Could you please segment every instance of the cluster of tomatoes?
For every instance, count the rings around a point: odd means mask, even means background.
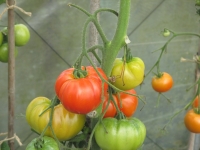
[[[100,116],[102,116],[102,121],[98,123],[94,134],[96,141],[100,148],[105,149],[121,149],[126,148],[127,150],[132,149],[138,149],[142,144],[146,136],[146,129],[144,124],[139,119],[132,117],[137,108],[138,102],[138,98],[136,92],[133,88],[134,88],[142,83],[144,76],[145,65],[141,59],[136,57],[134,57],[125,63],[123,59],[117,59],[115,60],[111,74],[109,78],[105,75],[104,71],[100,68],[95,68],[91,66],[76,68],[69,68],[61,73],[56,80],[55,85],[55,93],[60,102],[58,105],[54,107],[52,122],[52,126],[53,132],[49,127],[44,134],[46,136],[52,137],[56,136],[59,141],[65,141],[70,139],[77,135],[83,128],[86,120],[86,115],[92,111],[96,110],[100,105],[102,106]],[[26,120],[33,130],[40,134],[41,134],[47,125],[50,119],[50,112],[51,101],[45,97],[38,97],[31,101],[26,110]],[[119,91],[111,93],[111,87],[115,87]],[[123,114],[122,118],[117,117],[119,113]],[[132,142],[126,142],[127,140]],[[115,142],[117,139],[118,143]]]
[[[16,47],[20,47],[26,45],[30,38],[30,33],[28,28],[23,24],[16,24],[14,27],[15,44]],[[0,33],[0,61],[6,63],[8,62],[8,57],[9,53],[8,46],[8,31],[7,27],[3,29]],[[18,51],[15,47],[15,57],[17,56],[18,52]]]

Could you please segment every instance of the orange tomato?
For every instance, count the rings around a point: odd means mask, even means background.
[[[114,94],[112,95],[114,100],[118,106],[119,110],[123,112],[126,117],[131,117],[135,112],[137,108],[138,104],[138,100],[137,96],[135,96],[129,95],[132,94],[137,95],[136,91],[133,89],[125,91],[129,93],[131,94],[128,94],[127,94],[123,92],[119,92],[119,96],[116,94]],[[109,117],[114,117],[117,113],[116,107],[115,106],[111,100],[110,103],[106,112],[104,116],[104,118]],[[108,101],[108,96],[109,98],[108,94],[107,97],[103,104],[103,111],[104,111]]]
[[[197,108],[198,106],[198,98],[199,100],[198,96],[197,96],[194,101],[192,105],[194,107],[192,108]]]
[[[200,114],[199,114],[192,109],[188,111],[185,116],[184,121],[186,128],[191,132],[196,133],[200,133]]]
[[[169,91],[172,87],[173,85],[173,79],[170,74],[169,74],[165,72],[164,71],[160,77],[156,76],[155,75],[152,79],[151,85],[152,83],[152,88],[156,91],[160,93]]]

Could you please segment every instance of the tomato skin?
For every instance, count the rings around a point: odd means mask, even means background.
[[[54,110],[52,123],[52,127],[57,138],[61,141],[67,140],[73,137],[79,133],[82,129],[84,125],[86,119],[86,115],[75,114],[70,112],[64,108],[62,104],[58,104],[58,105],[54,107]],[[50,110],[46,111],[42,116],[39,116],[44,110],[50,106],[51,102],[48,98],[44,97],[37,97],[31,101],[26,110],[26,119],[28,123],[31,127],[33,129],[38,133],[42,133],[42,132],[48,123],[50,118]],[[49,127],[45,134],[47,136],[53,137],[53,136]]]
[[[199,97],[197,96],[194,101],[192,105],[193,108],[197,108],[198,106],[199,101],[198,103],[199,100]]]
[[[135,96],[134,96],[121,92],[120,95],[120,100],[118,97],[118,105],[120,109],[124,114],[127,117],[131,117],[135,112],[137,108],[138,104],[138,98]],[[128,92],[132,94],[136,94],[135,95],[137,94],[135,90],[133,89],[129,90],[125,92]],[[120,106],[120,102],[121,100],[121,104]]]
[[[135,118],[131,118],[118,120],[114,118],[106,118],[102,120],[102,123],[99,123],[96,129],[95,130],[94,136],[97,143],[102,150],[137,150],[143,143],[146,136],[146,128],[145,126],[139,119]]]
[[[98,75],[93,67],[89,66],[86,69],[88,73],[87,77],[75,79],[73,74],[74,68],[71,68],[63,71],[58,77],[55,84],[55,90],[58,97],[66,109],[74,113],[82,114],[86,114],[96,109],[101,102],[102,87],[102,83],[101,79]],[[107,78],[105,74],[101,68],[97,68],[97,69],[103,77],[103,78],[107,80]],[[107,92],[108,86],[107,84],[104,84],[104,93]]]
[[[122,59],[123,58],[117,58],[115,59],[111,73],[111,77],[114,77],[116,81],[112,82],[113,85],[122,90],[128,90],[132,89],[141,84],[144,78],[144,74],[145,68],[144,62],[139,58],[137,57],[133,57],[129,62],[125,63],[124,62]]]
[[[18,46],[22,46],[26,45],[30,38],[30,33],[28,28],[23,24],[17,24],[14,26],[15,38],[15,45]]]
[[[151,83],[154,90],[160,93],[169,91],[172,87],[173,85],[173,79],[170,74],[169,74],[165,72],[163,72],[161,77],[154,76],[152,79],[152,82]]]
[[[109,105],[108,103],[108,108],[103,118],[111,117],[115,117],[115,116],[117,113],[116,107],[115,106],[112,100],[111,99]],[[103,103],[103,107],[102,112],[103,110],[103,113],[106,108],[108,101],[109,97],[108,94]],[[113,95],[113,98],[117,106],[118,102],[116,96]]]
[[[134,114],[137,109],[138,103],[138,98],[135,96],[133,96],[129,94],[123,93],[125,92],[120,92],[118,97],[118,94],[114,94],[112,95],[120,111],[124,112],[123,113],[126,117],[130,117]],[[110,117],[114,117],[117,113],[116,107],[115,106],[111,100],[110,99],[110,103],[106,112],[104,116],[104,118]],[[135,90],[133,89],[126,91],[127,92],[135,95],[137,94]],[[103,106],[103,110],[105,110],[107,102],[108,102],[108,98],[104,101]]]
[[[0,32],[0,47],[3,43],[3,38],[4,40],[3,35],[3,34],[4,33]]]
[[[0,48],[0,61],[4,63],[7,63],[8,62],[9,52],[8,47],[8,43],[5,43],[1,45]],[[15,58],[18,54],[18,51],[19,50],[15,49]]]
[[[192,109],[188,111],[185,116],[184,121],[186,128],[191,132],[196,133],[200,133],[200,114],[197,113]]]
[[[46,136],[44,136],[43,139],[44,143],[42,148],[39,149],[41,150],[59,150],[59,147],[57,143],[53,138]],[[32,140],[27,146],[25,150],[36,150],[35,145],[34,147],[35,142],[36,144],[37,138],[36,138]]]

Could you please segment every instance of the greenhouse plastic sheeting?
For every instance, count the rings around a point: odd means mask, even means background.
[[[53,98],[55,94],[54,89],[55,80],[61,71],[72,66],[81,50],[81,33],[83,25],[88,17],[77,9],[67,6],[71,2],[89,10],[90,0],[17,0],[16,5],[24,9],[25,11],[32,12],[32,16],[30,17],[15,9],[15,22],[27,25],[31,34],[31,38],[29,42],[26,46],[17,48],[19,52],[16,58],[15,86],[16,90],[15,103],[15,132],[21,140],[24,146],[20,146],[15,142],[16,150],[24,150],[26,146],[33,138],[38,136],[30,130],[30,126],[26,123],[25,114],[26,108],[32,99],[39,96],[44,96],[49,98]],[[143,121],[147,129],[147,135],[143,146],[143,150],[187,150],[190,133],[184,126],[184,120],[185,110],[175,117],[167,127],[165,132],[162,130],[165,125],[174,114],[181,109],[193,98],[195,89],[188,91],[185,90],[195,82],[195,71],[196,65],[193,63],[180,62],[181,57],[192,59],[198,50],[199,46],[199,38],[192,36],[183,36],[174,38],[167,47],[167,51],[163,56],[160,63],[160,69],[169,73],[173,76],[174,82],[173,89],[164,94],[170,98],[171,104],[161,95],[159,106],[155,107],[157,103],[158,94],[151,87],[151,79],[154,73],[151,73],[145,78],[144,83],[141,87],[136,88],[137,94],[145,96],[146,103],[145,107],[140,100],[137,112],[133,115]],[[176,32],[190,32],[199,33],[200,16],[196,14],[195,0],[132,0],[130,21],[127,33],[131,42],[129,45],[131,49],[132,54],[143,59],[146,66],[145,74],[156,62],[160,53],[159,51],[153,52],[165,44],[168,38],[162,36],[161,32],[164,28],[168,28]],[[7,132],[8,104],[8,81],[8,65],[5,63],[0,63],[0,119],[0,133]],[[100,16],[100,22],[107,36],[111,39],[116,28],[117,21],[117,17],[109,13],[103,12]],[[118,11],[119,4],[119,0],[100,0],[100,7],[105,8],[111,8]],[[7,15],[5,12],[1,20],[1,26],[7,26]],[[6,4],[0,5],[0,12],[6,8]],[[120,52],[119,57],[124,53]],[[86,65],[89,63],[84,61]]]

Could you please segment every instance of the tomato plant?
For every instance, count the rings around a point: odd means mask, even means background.
[[[52,127],[55,134],[58,139],[58,140],[62,141],[67,140],[73,137],[80,132],[84,125],[86,119],[85,115],[75,114],[70,112],[64,108],[62,104],[58,104],[58,105],[54,107],[53,117],[52,122]],[[37,132],[40,133],[44,130],[48,123],[50,119],[50,110],[45,111],[41,116],[41,113],[50,106],[51,102],[48,98],[44,97],[37,97],[31,101],[26,110],[26,119],[31,128]],[[52,131],[51,131],[49,127],[48,129],[45,133],[45,135],[53,137]]]
[[[5,43],[1,45],[0,48],[0,61],[5,63],[8,62],[9,51],[8,50],[8,43]],[[17,48],[16,50],[15,48],[15,58],[17,56],[18,52]]]
[[[160,93],[169,91],[172,87],[173,85],[173,79],[170,74],[169,74],[165,72],[161,73],[160,75],[156,76],[155,75],[152,79],[152,82],[151,83],[154,90]]]
[[[144,72],[145,66],[143,61],[138,57],[133,57],[132,59],[127,62],[124,63],[124,60],[121,58],[117,58],[115,59],[111,74],[111,77],[115,77],[115,78],[112,84],[116,86],[118,88],[122,90],[128,90],[132,89],[141,84],[144,78]]]
[[[25,150],[38,150],[36,149],[43,150],[59,150],[59,147],[57,143],[53,138],[46,136],[45,136],[41,139],[36,138],[31,141],[27,146]]]
[[[55,84],[55,89],[56,93],[64,107],[68,110],[75,113],[86,114],[96,109],[101,102],[102,87],[102,83],[101,79],[93,67],[89,66],[87,66],[85,72],[87,74],[82,77],[77,77],[74,71],[77,71],[73,68],[71,68],[63,71],[58,77]],[[104,79],[108,79],[101,68],[97,68],[97,69],[103,77]],[[107,92],[108,85],[104,83],[104,93]],[[83,73],[79,73],[77,74],[81,74]]]
[[[186,128],[191,132],[196,133],[200,133],[200,113],[199,115],[198,111],[195,111],[198,109],[192,109],[188,111],[185,116],[184,121]]]
[[[146,136],[146,130],[145,126],[139,119],[135,118],[122,119],[118,120],[114,118],[106,118],[102,120],[102,123],[99,123],[96,129],[95,130],[94,136],[97,143],[102,150],[137,150],[143,143]]]

